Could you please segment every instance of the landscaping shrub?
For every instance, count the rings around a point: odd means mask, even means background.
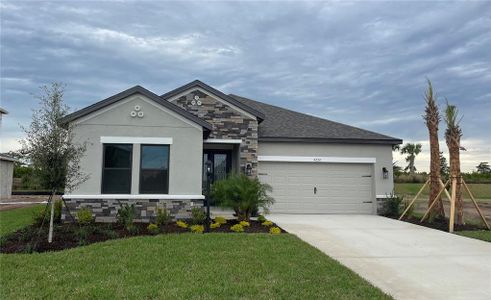
[[[107,238],[111,239],[115,239],[119,237],[118,233],[115,231],[111,229],[108,229],[103,232],[103,233]]]
[[[273,225],[273,222],[272,222],[268,220],[265,221],[261,223],[263,226],[268,226],[268,227]]]
[[[236,224],[232,226],[231,225],[230,229],[235,232],[240,233],[240,232],[244,232],[244,228],[243,226],[239,224]]]
[[[76,231],[74,232],[80,246],[86,245],[88,242],[88,238],[91,233],[92,233],[92,229],[88,226],[83,226],[85,227],[80,227],[74,230]]]
[[[64,203],[60,200],[58,200],[54,202],[54,222],[56,223],[60,223],[61,221],[61,216],[63,204]]]
[[[165,226],[169,224],[172,220],[173,218],[167,210],[166,208],[158,208],[157,212],[156,223],[159,226]]]
[[[191,232],[196,233],[203,233],[204,231],[204,226],[202,225],[192,225],[190,228]]]
[[[241,221],[239,224],[243,227],[249,227],[250,225],[250,223],[246,221]]]
[[[221,224],[217,222],[214,222],[210,224],[210,228],[213,229],[219,228],[221,225]]]
[[[401,209],[401,204],[404,198],[393,193],[387,197],[383,203],[383,214],[384,216],[393,217],[397,217],[400,215]]]
[[[257,221],[261,223],[265,222],[267,220],[265,216],[264,215],[260,215],[257,217]]]
[[[176,220],[176,225],[179,227],[184,228],[188,228],[188,224],[186,222],[179,220],[177,222]]]
[[[151,234],[155,235],[159,233],[160,229],[158,225],[152,223],[147,226],[147,231]]]
[[[44,218],[44,221],[45,225],[48,221],[49,223],[50,214],[50,210],[45,207],[42,207],[44,208],[38,210],[33,213],[33,222],[35,225],[39,225],[42,224],[43,220]]]
[[[197,207],[193,207],[191,211],[192,216],[191,219],[191,224],[194,225],[199,225],[204,224],[204,223],[206,219],[206,215],[202,209]]]
[[[92,210],[91,212],[90,208],[85,207],[80,209],[76,213],[78,225],[79,224],[83,226],[90,225],[93,221],[94,219],[92,215]]]
[[[129,231],[129,227],[133,224],[134,216],[135,218],[136,212],[135,205],[133,204],[129,205],[124,203],[118,211],[117,216],[117,222],[122,225]]]
[[[267,194],[272,190],[271,186],[262,183],[256,178],[250,178],[243,174],[235,174],[227,177],[226,179],[215,182],[212,189],[212,196],[218,204],[223,207],[228,207],[233,209],[237,215],[238,219],[248,221],[252,213],[258,208],[263,208],[264,211],[267,211],[270,205],[274,203],[274,199]]]
[[[216,223],[220,223],[218,224],[223,225],[227,223],[227,221],[224,217],[218,216],[217,217],[216,216],[214,220],[215,222]]]
[[[139,234],[139,227],[132,223],[130,224],[126,227],[125,227],[129,234],[131,235],[135,235]]]
[[[281,234],[281,229],[278,227],[271,227],[269,233],[272,234]]]

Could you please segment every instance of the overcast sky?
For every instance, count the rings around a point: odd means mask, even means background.
[[[305,2],[233,2],[98,2],[90,1],[44,2],[6,1],[0,2],[1,18],[1,105],[11,113],[2,120],[0,153],[19,148],[17,140],[23,136],[20,125],[29,123],[31,111],[38,104],[31,94],[39,92],[38,87],[56,81],[67,83],[66,101],[72,109],[79,109],[137,84],[161,94],[195,79],[199,79],[227,93],[232,93],[401,138],[406,142],[422,142],[424,151],[417,159],[416,165],[419,170],[428,170],[427,131],[423,121],[425,77],[432,79],[443,109],[445,99],[457,105],[463,115],[463,146],[468,150],[462,154],[463,170],[471,170],[481,161],[491,161],[491,2],[365,2],[345,3]],[[440,128],[442,150],[446,148],[443,138],[444,123]],[[404,159],[397,155],[393,158],[404,166]]]

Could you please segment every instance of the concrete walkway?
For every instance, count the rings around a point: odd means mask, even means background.
[[[491,299],[491,243],[476,240],[378,216],[362,215],[284,215],[277,214],[267,216],[287,231],[307,242],[354,271],[376,286],[397,299]]]

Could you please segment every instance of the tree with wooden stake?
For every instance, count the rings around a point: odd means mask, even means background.
[[[74,142],[74,135],[71,127],[65,128],[59,125],[59,120],[68,114],[69,108],[63,103],[64,85],[58,83],[54,83],[50,86],[41,87],[42,93],[38,98],[40,102],[40,108],[33,111],[31,124],[27,127],[22,127],[27,136],[21,141],[22,147],[22,151],[31,163],[34,168],[34,174],[40,181],[45,186],[50,188],[51,194],[48,199],[46,210],[51,206],[50,224],[48,238],[48,242],[52,243],[53,231],[54,207],[53,197],[62,190],[69,191],[89,178],[82,173],[79,163],[86,149],[85,144],[78,144]]]
[[[461,184],[460,155],[460,148],[461,150],[460,142],[462,135],[462,131],[459,125],[460,121],[458,119],[458,111],[455,105],[450,105],[447,101],[447,105],[445,111],[444,119],[447,125],[447,128],[445,132],[445,138],[449,150],[450,164],[450,174],[452,190],[452,195],[450,213],[450,225],[453,230],[454,209],[457,209],[457,218],[456,223],[460,225],[464,224],[463,213],[463,201],[462,197]]]
[[[432,216],[444,218],[445,214],[442,199],[438,196],[440,188],[440,175],[441,169],[440,162],[440,154],[439,145],[438,130],[440,118],[437,102],[437,98],[433,91],[432,82],[428,79],[428,86],[424,97],[426,102],[425,113],[423,117],[429,132],[430,152],[430,189],[428,207],[431,205],[434,199],[437,201],[432,211]]]

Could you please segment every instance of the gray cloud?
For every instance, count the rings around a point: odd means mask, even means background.
[[[140,84],[159,94],[197,78],[220,89],[304,112],[414,141],[425,141],[427,133],[421,118],[425,77],[432,79],[444,105],[444,97],[459,107],[464,116],[462,124],[465,138],[473,144],[474,153],[467,153],[464,167],[468,169],[476,165],[476,160],[491,160],[491,138],[487,130],[491,125],[491,51],[491,2],[485,2],[380,2],[362,3],[285,2],[196,3],[190,2],[23,2],[1,1],[1,78],[0,101],[12,113],[4,119],[2,130],[3,151],[16,147],[15,139],[21,136],[18,124],[29,122],[30,110],[36,102],[31,95],[41,85],[56,81],[67,82],[67,101],[72,108],[80,108],[134,85]]]

